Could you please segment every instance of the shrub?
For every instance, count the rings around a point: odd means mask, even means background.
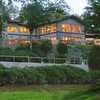
[[[5,69],[4,65],[0,64],[0,70]]]
[[[16,67],[12,68],[8,68],[0,67],[0,85],[6,85],[8,84],[13,85],[11,84],[16,85],[16,84],[19,85],[23,85],[38,84],[36,85],[41,84],[91,84],[89,83],[94,84],[95,87],[99,82],[98,80],[100,79],[100,70],[99,72],[95,71],[94,73],[94,71],[86,72],[83,70],[82,69],[69,66],[61,65],[62,66],[58,65],[60,66],[54,66],[38,67],[32,67],[18,68]]]
[[[41,54],[40,45],[40,41],[33,41],[32,44],[32,52],[36,54],[38,55],[36,56],[40,56]]]
[[[5,67],[4,66],[0,64],[0,86],[2,86],[4,81],[3,79],[4,79],[3,75],[5,72],[4,73]]]
[[[99,90],[100,92],[100,71],[98,70],[92,70],[90,71],[91,81],[91,89],[96,91]]]
[[[57,53],[58,53],[58,57],[64,57],[65,55],[68,51],[68,49],[67,44],[65,44],[60,41],[59,42],[56,47]]]
[[[89,55],[88,63],[90,68],[92,69],[96,69],[94,70],[99,69],[100,69],[100,46],[98,46],[94,45],[91,50],[90,54]]]
[[[18,51],[21,50],[29,50],[29,44],[22,44],[24,45],[20,44],[16,46],[15,50],[17,51],[18,49]]]
[[[13,54],[13,50],[11,48],[7,47],[0,47],[0,55],[12,55]]]
[[[36,54],[38,55],[36,56],[45,56],[46,57],[49,52],[50,52],[52,48],[52,44],[51,43],[49,40],[41,40],[39,41],[33,41],[32,44],[32,52]]]
[[[50,41],[48,40],[41,40],[40,43],[40,49],[42,52],[41,56],[45,56],[45,58],[52,49],[52,45]]]

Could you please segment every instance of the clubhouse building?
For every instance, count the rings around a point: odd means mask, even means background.
[[[79,44],[84,42],[84,26],[83,22],[77,17],[75,16],[71,16],[69,17],[65,17],[61,19],[58,20],[45,23],[42,24],[38,26],[35,30],[32,35],[30,35],[29,29],[26,24],[21,23],[12,21],[10,22],[8,22],[8,24],[4,26],[3,31],[2,38],[3,36],[4,44],[15,45],[19,43],[23,44],[30,43],[30,36],[32,40],[32,41],[37,40],[46,39],[50,40],[53,44],[56,44],[58,40],[60,40],[65,43],[72,44]]]

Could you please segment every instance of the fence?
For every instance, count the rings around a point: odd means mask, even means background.
[[[36,57],[22,56],[12,56],[0,55],[0,61],[7,62],[25,62],[30,63],[28,62],[33,63],[55,63],[59,64],[63,63],[74,64],[82,64],[82,60],[75,58],[71,60],[69,60],[66,58],[58,58],[52,57],[54,58],[42,57]],[[85,65],[87,62],[85,59],[84,61]]]

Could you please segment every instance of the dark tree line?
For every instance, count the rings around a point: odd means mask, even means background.
[[[88,0],[89,4],[90,5],[86,7],[86,13],[85,11],[83,18],[84,16],[84,20],[86,31],[86,32],[99,33],[100,33],[100,0]]]

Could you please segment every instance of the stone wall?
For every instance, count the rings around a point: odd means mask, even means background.
[[[20,68],[27,67],[38,67],[43,66],[43,67],[47,66],[51,66],[55,65],[59,66],[64,65],[69,65],[80,68],[84,70],[89,71],[88,66],[84,64],[79,65],[77,64],[65,64],[67,63],[63,64],[59,64],[45,63],[33,63],[19,62],[0,62],[0,64],[1,64],[8,68],[13,67],[22,67]]]

